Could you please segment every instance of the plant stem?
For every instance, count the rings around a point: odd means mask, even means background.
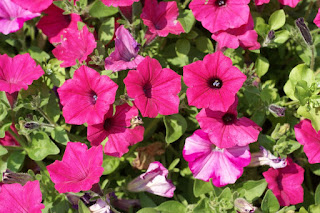
[[[304,17],[305,20],[307,20],[309,16],[314,3],[316,2],[312,1],[309,3],[309,5],[307,11]]]
[[[51,124],[55,127],[59,126],[48,116],[47,115],[41,108],[37,108],[37,111]]]
[[[46,171],[47,169],[46,170],[46,165],[41,161],[35,161],[42,171]]]
[[[181,5],[182,9],[185,9],[190,2],[192,0],[185,0],[182,6]]]
[[[315,60],[315,49],[314,45],[311,45],[310,48],[311,52],[311,56],[310,69],[313,70],[314,70]]]
[[[10,127],[8,131],[15,139],[16,139],[21,146],[23,148],[27,147],[27,145],[24,140],[19,136],[21,135],[16,134]]]
[[[312,30],[311,33],[312,34],[320,32],[320,28],[319,28]]]
[[[282,105],[285,106],[294,105],[299,103],[299,101],[297,100],[293,100],[295,101],[291,101],[284,104]]]

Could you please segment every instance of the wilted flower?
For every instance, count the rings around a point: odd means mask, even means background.
[[[287,166],[287,162],[286,158],[282,158],[274,156],[270,151],[261,146],[260,147],[260,152],[254,153],[251,154],[251,161],[249,167],[253,167],[257,166],[268,165],[274,169],[283,168]]]
[[[165,150],[164,149],[164,144],[160,142],[156,142],[144,147],[139,147],[135,150],[138,152],[137,156],[132,163],[134,167],[141,170],[143,169],[147,169],[149,166],[149,164],[155,161],[155,156],[161,155],[164,154]]]
[[[237,198],[236,200],[235,198],[234,205],[237,210],[238,208],[238,213],[254,213],[257,208],[258,207],[255,207],[250,203],[244,199],[242,198]]]
[[[128,184],[127,189],[130,191],[135,192],[139,192],[146,191],[150,193],[165,197],[173,197],[174,192],[176,188],[169,179],[167,181],[168,171],[160,162],[154,162],[149,165],[149,166],[148,170],[143,174],[133,180]]]

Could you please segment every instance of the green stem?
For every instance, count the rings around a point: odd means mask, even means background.
[[[182,6],[181,5],[182,9],[185,9],[190,2],[192,0],[185,0]]]
[[[312,34],[320,32],[320,28],[319,28],[312,30],[311,33]]]
[[[145,130],[144,135],[148,135],[155,126],[157,126],[158,122],[160,122],[161,119],[157,118],[154,118],[153,120],[148,126]]]
[[[37,108],[37,111],[51,124],[55,127],[59,126],[48,116],[47,115],[41,108]]]
[[[18,140],[18,142],[21,146],[23,148],[27,147],[27,145],[24,140],[19,136],[21,135],[16,134],[10,127],[8,131],[16,140],[17,142]]]
[[[313,192],[313,187],[311,178],[310,173],[310,169],[308,166],[306,169],[306,182],[307,186],[310,190],[311,191]]]
[[[293,100],[295,101],[291,101],[286,103],[281,106],[284,106],[295,105],[299,103],[299,101],[297,100]]]
[[[313,70],[314,70],[315,60],[315,49],[314,45],[311,45],[310,48],[311,52],[311,56],[310,69]]]
[[[177,156],[178,156],[181,154],[175,150],[171,145],[172,144],[168,144],[167,147],[168,149],[169,147],[169,151],[170,150]]]
[[[35,161],[42,171],[46,171],[47,169],[46,170],[46,165],[41,161]]]

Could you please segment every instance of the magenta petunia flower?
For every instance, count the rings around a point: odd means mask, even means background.
[[[238,178],[242,175],[244,167],[250,164],[250,155],[249,146],[235,146],[231,148],[223,149],[216,147],[214,143],[209,139],[208,134],[201,130],[196,130],[193,135],[187,138],[183,150],[183,156],[185,160],[189,162],[189,167],[193,174],[196,179],[200,179],[208,182],[212,177],[212,181],[215,186],[220,187],[230,184],[235,183]]]
[[[5,146],[20,146],[20,145],[16,139],[11,135],[9,131],[7,131],[5,132],[5,136],[4,138],[0,138],[0,145]],[[14,124],[13,123],[10,127],[10,129],[16,133],[17,135],[18,133],[17,131]]]
[[[55,188],[59,193],[74,192],[86,191],[91,189],[93,184],[98,183],[102,174],[104,170],[102,166],[103,158],[102,146],[92,147],[89,149],[84,143],[76,142],[68,142],[65,152],[61,161],[56,160],[55,162],[47,166],[47,169],[50,175],[51,180],[55,183]]]
[[[215,53],[206,55],[202,61],[196,61],[188,65],[183,67],[183,77],[185,84],[189,87],[186,93],[189,105],[195,106],[198,108],[209,108],[213,110],[225,111],[235,102],[235,95],[242,86],[247,77],[237,68],[233,66],[231,59],[223,55],[221,51]]]
[[[40,13],[33,13],[29,11],[24,9],[10,0],[1,0],[0,3],[0,33],[7,34],[18,31],[20,29],[21,29],[24,23],[25,22],[38,16],[40,16]]]
[[[173,197],[174,192],[176,188],[172,183],[171,180],[167,179],[168,174],[168,170],[159,162],[156,161],[151,163],[150,164],[146,173],[142,174],[141,175],[130,182],[127,187],[128,190],[134,192],[139,192],[146,191],[150,193],[165,197]]]
[[[32,12],[40,12],[46,9],[52,4],[53,0],[10,0],[12,1],[23,8]]]
[[[211,33],[215,33],[222,30],[226,30],[232,28],[237,28],[247,23],[249,18],[250,10],[249,6],[250,0],[194,0],[190,3],[189,7],[192,11],[196,19],[202,23],[203,27],[210,31]]]
[[[138,53],[140,49],[140,44],[137,43],[127,29],[126,30],[122,24],[117,30],[116,32],[115,47],[115,51],[110,54],[110,56],[105,59],[105,69],[108,70],[118,71],[122,70],[131,69],[135,69],[140,62],[145,58],[139,55],[138,54]]]
[[[161,37],[166,37],[169,33],[177,35],[183,33],[184,31],[183,27],[177,19],[179,12],[176,1],[166,1],[168,2],[163,1],[159,2],[159,4],[157,0],[145,0],[145,4],[142,10],[141,18],[146,26],[148,26],[148,30],[151,34],[155,34]]]
[[[132,98],[134,98],[134,103],[144,117],[156,117],[158,114],[167,115],[178,113],[179,109],[179,103],[180,101],[178,95],[181,89],[181,77],[171,69],[165,68],[163,69],[158,61],[147,56],[142,62],[138,65],[137,70],[130,70],[127,76],[124,80],[127,90],[128,95]]]
[[[317,25],[315,26],[318,26],[320,29],[320,8],[319,8],[316,16],[313,22]]]
[[[82,20],[78,14],[76,14],[63,15],[64,11],[53,4],[50,7],[43,11],[46,15],[43,16],[38,23],[37,26],[46,35],[51,43],[59,43],[61,42],[61,38],[65,29],[69,28],[70,29],[76,30],[78,29],[77,22]]]
[[[238,99],[236,98],[235,102],[229,108],[226,112],[218,111],[213,111],[207,108],[201,110],[199,114],[196,117],[202,130],[206,132],[211,140],[217,147],[222,148],[230,148],[234,146],[244,146],[257,141],[261,129],[256,123],[249,119],[245,117],[237,118],[237,109]]]
[[[70,28],[65,29],[63,33],[63,38],[60,43],[52,52],[55,57],[59,60],[64,62],[59,66],[64,67],[68,67],[76,65],[76,59],[81,63],[86,60],[89,54],[91,54],[96,47],[97,43],[95,41],[94,35],[88,31],[87,25],[81,30]]]
[[[105,145],[104,152],[108,155],[119,157],[128,152],[128,147],[137,143],[143,140],[144,128],[143,126],[133,126],[131,123],[132,120],[138,117],[139,113],[136,107],[130,107],[127,103],[122,105],[118,106],[117,105],[115,114],[114,115],[112,106],[106,114],[103,122],[98,124],[92,125],[88,125],[87,136],[88,140],[90,141],[92,146],[96,146],[100,144],[108,136],[108,140]]]
[[[108,76],[100,76],[100,74],[94,70],[86,66],[82,66],[74,72],[73,78],[66,81],[64,83],[58,90],[60,101],[63,106],[63,115],[67,123],[72,124],[78,124],[78,125],[86,123],[91,124],[97,124],[103,122],[104,116],[108,111],[115,98],[116,91],[118,87]]]
[[[230,48],[235,49],[239,47],[240,46],[245,49],[253,50],[261,48],[260,47],[260,43],[256,40],[258,39],[258,35],[256,31],[254,29],[254,24],[251,14],[249,17],[248,23],[245,24],[239,27],[240,28],[229,29],[225,31],[219,31],[216,33],[212,34],[212,39],[216,40],[218,43],[219,49]]]
[[[316,163],[320,163],[320,131],[317,132],[312,126],[311,121],[307,119],[300,121],[300,123],[296,125],[295,126],[294,128],[297,141],[304,146],[303,149],[306,154],[308,158],[309,163],[313,164]]]
[[[18,183],[8,184],[3,184],[0,188],[0,213],[20,213],[24,212],[35,213],[42,213],[41,209],[43,209],[46,207],[41,203],[42,199],[42,195],[40,189],[40,185],[38,180],[33,181],[29,181],[23,186]]]
[[[270,2],[270,0],[255,0],[255,5],[262,5]]]
[[[9,93],[13,93],[21,90],[22,89],[27,90],[29,85],[31,85],[33,81],[39,79],[44,73],[40,65],[37,65],[35,61],[31,57],[29,53],[25,53],[27,54],[17,55],[12,58],[5,54],[0,56],[0,91],[4,91]]]
[[[293,162],[291,158],[287,158],[288,165],[286,167],[278,169],[269,168],[269,170],[263,173],[263,177],[264,176],[268,184],[268,188],[271,189],[274,194],[277,198],[281,206],[286,206],[298,204],[303,202],[303,196],[304,192],[301,185],[304,179],[304,169],[297,164]]]
[[[138,2],[140,0],[100,0],[107,6],[119,7],[129,6],[133,4],[134,2]]]
[[[301,0],[278,0],[280,4],[289,6],[293,8],[296,7],[296,6],[299,2]],[[255,0],[255,4],[258,5],[262,5],[270,2],[270,0]]]

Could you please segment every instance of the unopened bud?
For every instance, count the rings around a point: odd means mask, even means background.
[[[32,121],[28,122],[27,121],[24,125],[24,128],[29,129],[35,129],[39,128],[40,124],[39,126],[39,123]]]
[[[269,45],[275,38],[275,32],[276,31],[273,30],[269,31],[269,32],[262,45],[263,46],[265,47]]]
[[[308,27],[306,25],[303,18],[301,18],[303,17],[299,18],[295,21],[296,25],[298,28],[303,38],[308,45],[312,45],[313,44],[312,37],[310,33],[310,31]]]
[[[257,207],[255,207],[250,203],[244,199],[242,198],[237,198],[236,200],[235,198],[234,205],[235,207],[238,211],[238,213],[254,213],[256,211]]]
[[[284,107],[279,106],[274,104],[270,104],[268,108],[270,112],[278,116],[279,117],[283,117],[285,116],[285,112],[286,108]]]
[[[252,153],[251,157],[251,161],[248,167],[253,167],[265,165],[269,165],[271,167],[275,169],[282,168],[286,167],[287,163],[287,160],[284,158],[280,158],[273,155],[272,154],[272,153],[264,148],[265,147],[260,146],[260,152],[254,153]]]
[[[33,181],[33,180],[32,176],[26,173],[15,173],[7,169],[3,174],[2,182],[5,184],[9,184],[18,183],[22,185],[24,185],[29,181]]]

